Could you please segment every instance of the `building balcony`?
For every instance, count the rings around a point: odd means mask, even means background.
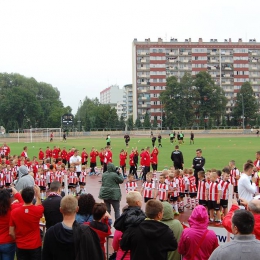
[[[253,66],[248,69],[252,70],[256,70],[259,69],[255,66]]]
[[[140,62],[143,63],[147,62],[147,60],[145,59],[141,59]]]
[[[251,84],[255,85],[260,84],[256,81],[251,81]]]
[[[223,86],[224,85],[228,85],[231,84],[231,81],[222,81]]]
[[[177,63],[177,59],[169,59],[168,61],[171,63]]]
[[[169,52],[169,55],[172,56],[174,55],[178,55],[178,52]]]

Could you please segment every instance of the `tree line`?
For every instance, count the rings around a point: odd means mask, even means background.
[[[166,90],[161,93],[160,98],[163,108],[162,119],[163,129],[170,129],[182,127],[192,127],[201,126],[210,128],[214,126],[242,126],[242,118],[244,114],[244,125],[259,125],[259,96],[255,95],[251,84],[248,82],[243,83],[240,90],[235,98],[228,100],[222,88],[215,84],[210,75],[206,72],[201,72],[194,76],[186,74],[179,80],[173,76],[167,78],[166,86]],[[72,110],[70,106],[65,107],[60,99],[60,93],[58,89],[49,84],[42,82],[38,82],[33,78],[28,78],[18,74],[0,73],[0,125],[4,126],[7,130],[34,128],[61,127],[61,116],[66,113],[71,113]],[[152,121],[148,109],[143,121],[138,117],[134,123],[132,115],[125,121],[123,117],[118,118],[116,109],[107,104],[101,104],[97,98],[93,99],[85,97],[75,116],[73,128],[82,131],[109,129],[125,130],[126,125],[129,130],[136,128],[156,128],[158,124],[156,116]],[[232,111],[226,109],[227,102]]]

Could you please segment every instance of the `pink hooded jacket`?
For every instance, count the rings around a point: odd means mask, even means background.
[[[192,258],[197,249],[204,234],[207,229],[209,220],[207,211],[204,206],[198,205],[193,211],[189,219],[190,228],[186,228],[183,232],[180,239],[178,247],[178,252],[183,255],[183,260],[208,260],[211,254],[218,246],[218,241],[215,232],[211,230],[209,230],[199,249],[193,259]]]

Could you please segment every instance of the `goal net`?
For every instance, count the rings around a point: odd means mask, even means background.
[[[39,142],[50,142],[50,139],[52,135],[53,141],[58,141],[62,140],[62,129],[60,128],[33,128],[29,129],[23,129],[25,141],[26,143]]]

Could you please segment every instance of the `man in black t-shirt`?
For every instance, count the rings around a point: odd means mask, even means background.
[[[183,155],[181,151],[180,152],[179,147],[177,144],[175,147],[175,152],[174,150],[171,154],[171,159],[173,162],[174,168],[177,169],[183,169],[184,163]]]

